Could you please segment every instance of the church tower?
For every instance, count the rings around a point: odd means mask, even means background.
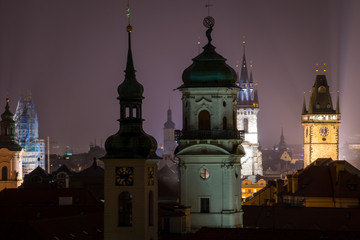
[[[163,133],[164,140],[164,144],[163,155],[162,154],[163,159],[158,164],[158,168],[159,170],[165,166],[166,165],[169,167],[173,167],[176,161],[175,162],[174,152],[177,146],[175,138],[175,124],[172,120],[172,112],[170,108],[167,111],[167,120],[164,124]]]
[[[191,207],[191,228],[196,229],[204,226],[213,227],[235,227],[242,226],[241,191],[240,160],[244,153],[241,145],[243,134],[236,128],[236,101],[239,88],[236,84],[236,72],[227,64],[225,59],[215,51],[215,47],[211,43],[211,34],[214,24],[214,19],[209,16],[204,19],[204,24],[208,29],[206,33],[209,42],[203,48],[203,52],[193,59],[193,63],[184,71],[182,77],[183,83],[178,89],[182,92],[183,114],[183,127],[179,137],[176,155],[179,159],[181,192],[180,197],[181,204],[187,207]]]
[[[5,188],[16,188],[20,186],[22,182],[22,161],[23,151],[19,144],[16,142],[15,129],[15,122],[13,119],[14,115],[10,112],[9,108],[9,100],[7,97],[6,102],[5,112],[1,116],[0,129],[1,127],[0,144],[0,192]]]
[[[339,101],[339,95],[337,98],[337,104],[336,109],[334,109],[326,77],[325,75],[317,75],[312,90],[312,94],[310,98],[308,110],[306,108],[305,97],[304,99],[302,111],[302,124],[304,128],[304,168],[319,158],[331,158],[334,160],[338,160],[339,148],[339,127],[341,119]]]
[[[257,88],[254,86],[253,79],[252,70],[251,70],[249,79],[245,54],[245,42],[243,42],[244,46],[244,50],[240,76],[236,84],[242,89],[238,92],[237,107],[237,126],[239,130],[243,130],[245,133],[245,138],[242,144],[244,148],[245,152],[245,156],[241,159],[242,171],[242,176],[248,177],[249,176],[263,175],[262,162],[262,154],[259,149],[258,134],[257,119],[257,115],[259,111],[259,104]]]
[[[144,88],[136,79],[131,48],[131,36],[132,28],[129,24],[127,27],[128,37],[128,49],[127,64],[125,72],[125,80],[118,86],[118,99],[120,102],[120,128],[118,132],[107,139],[105,143],[106,155],[102,159],[104,162],[104,191],[105,197],[104,220],[104,239],[108,240],[115,239],[131,239],[154,240],[158,239],[158,209],[157,164],[158,158],[155,153],[157,146],[156,140],[151,136],[145,133],[143,129],[142,108],[143,92]]]

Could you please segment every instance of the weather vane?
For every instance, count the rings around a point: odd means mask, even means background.
[[[127,28],[127,32],[132,32],[132,26],[130,24],[130,13],[129,0],[128,1],[128,3],[126,9],[126,15],[128,19],[128,24],[126,30]]]
[[[204,18],[203,23],[203,25],[207,28],[209,29],[206,31],[206,35],[208,39],[208,43],[210,44],[212,40],[211,35],[212,30],[215,23],[215,22],[214,18],[210,16],[210,8],[212,5],[210,4],[210,0],[208,0],[208,4],[207,4],[204,6],[208,8],[208,16]]]

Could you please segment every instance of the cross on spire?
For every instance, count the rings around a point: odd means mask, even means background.
[[[211,4],[210,5],[210,0],[208,0],[208,2],[205,6],[208,10],[208,16],[210,16],[210,7],[214,6]]]

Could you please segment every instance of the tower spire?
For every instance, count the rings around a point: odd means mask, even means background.
[[[339,89],[337,92],[337,101],[336,110],[336,114],[340,114],[340,110],[339,97]]]
[[[305,93],[304,91],[303,107],[302,110],[302,115],[307,114],[306,106]]]

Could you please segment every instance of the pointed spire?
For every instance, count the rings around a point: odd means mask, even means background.
[[[245,53],[245,40],[243,40],[243,56],[241,68],[240,81],[239,81],[241,89],[242,88],[247,87],[247,86],[249,82],[249,78],[247,68],[246,58]]]
[[[258,90],[256,86],[255,85],[254,92],[254,103],[256,107],[259,107]]]
[[[340,114],[340,110],[339,97],[339,91],[337,91],[337,101],[336,110],[336,114]]]
[[[308,114],[307,113],[306,106],[305,95],[305,91],[304,93],[303,106],[302,111],[302,115]]]
[[[128,38],[128,48],[127,63],[125,72],[126,74],[126,78],[130,78],[135,77],[135,70],[133,62],[132,52],[131,47],[131,38],[132,26],[130,25],[127,26]]]

